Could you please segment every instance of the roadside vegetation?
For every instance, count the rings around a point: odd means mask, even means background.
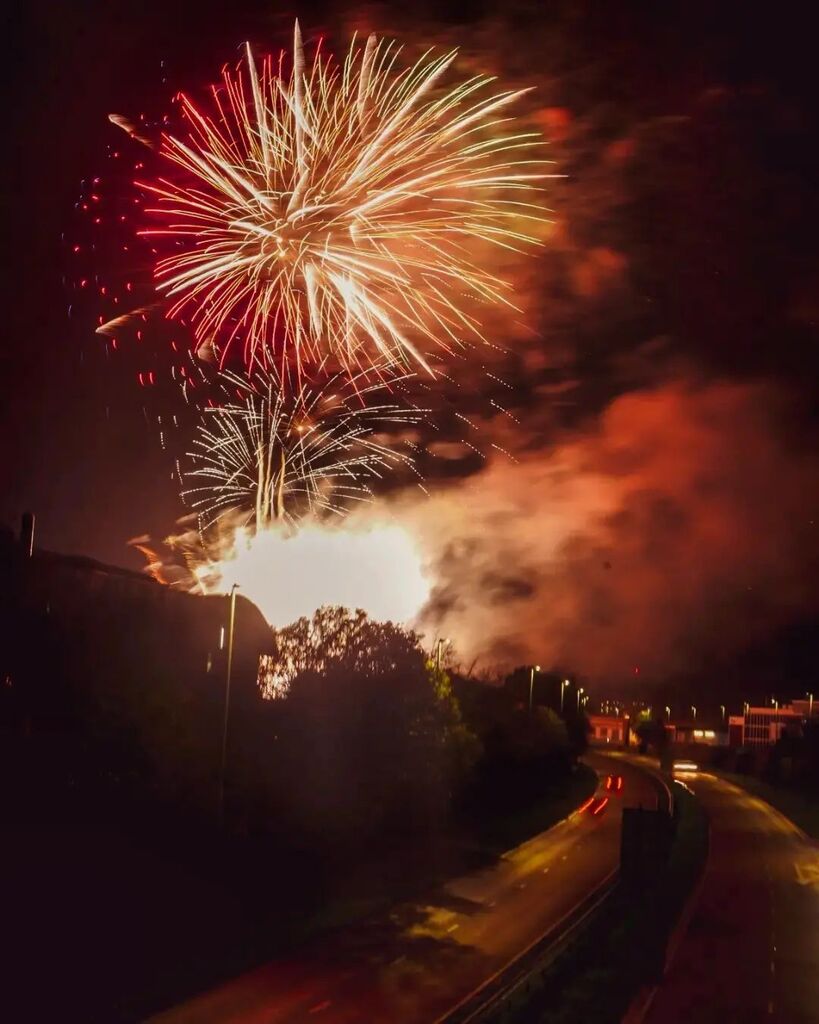
[[[44,559],[21,566],[9,552],[2,598],[0,720],[0,788],[4,803],[4,843],[10,878],[17,880],[3,913],[20,963],[51,962],[52,986],[24,991],[32,1019],[47,1019],[59,1007],[76,1007],[76,1020],[135,1020],[307,940],[318,932],[370,914],[493,859],[568,814],[594,789],[594,775],[575,763],[586,742],[582,719],[567,721],[537,701],[531,711],[514,686],[483,682],[450,670],[424,650],[420,637],[392,623],[375,623],[362,612],[327,607],[281,631],[270,631],[253,605],[238,597],[222,814],[218,800],[225,695],[227,598],[195,598],[140,579],[70,560]]]

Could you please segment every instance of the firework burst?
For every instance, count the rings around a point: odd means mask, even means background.
[[[352,504],[372,498],[370,484],[401,464],[412,468],[412,452],[391,446],[383,435],[419,423],[424,412],[386,400],[389,393],[383,385],[335,375],[322,388],[304,384],[294,395],[283,390],[277,376],[258,371],[248,381],[226,372],[223,385],[242,399],[205,411],[189,456],[192,467],[186,475],[191,486],[182,494],[199,513],[203,527],[225,516],[261,531],[275,523],[291,525],[310,513],[344,515]]]
[[[506,109],[527,90],[487,94],[492,78],[478,75],[446,91],[440,84],[457,52],[436,56],[428,52],[414,66],[399,67],[400,48],[370,36],[363,47],[354,42],[341,66],[318,48],[311,64],[306,61],[297,22],[291,69],[286,74],[284,58],[256,63],[248,45],[243,63],[225,70],[206,111],[180,94],[185,132],[163,135],[160,152],[172,172],[166,178],[138,184],[153,194],[160,225],[145,233],[174,247],[155,263],[156,288],[169,299],[168,317],[189,322],[200,345],[213,346],[223,366],[230,351],[240,351],[246,368],[275,366],[284,382],[290,366],[299,381],[302,367],[332,357],[338,367],[351,374],[373,363],[430,369],[428,354],[435,346],[452,347],[481,336],[480,305],[512,304],[510,284],[486,269],[486,250],[529,251],[543,233],[544,209],[535,199],[547,176],[537,134],[519,130]]]

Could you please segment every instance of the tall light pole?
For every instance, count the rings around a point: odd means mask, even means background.
[[[530,667],[529,705],[529,712],[532,713],[533,707],[533,684],[535,671],[540,672],[540,665],[534,665]]]
[[[697,707],[692,705],[691,708],[693,720],[696,720],[697,712]]]
[[[671,714],[671,710],[670,706],[665,706],[665,710],[667,718],[670,722]]]
[[[230,595],[230,605],[226,678],[223,728],[218,795],[218,806],[219,824],[222,825],[224,814],[224,800],[225,776],[230,694],[233,655],[236,590],[240,584],[234,583],[231,588]]]
[[[570,685],[569,679],[565,679],[561,681],[560,688],[560,712],[562,716],[564,709],[564,694],[565,688]]]
[[[577,712],[579,715],[580,707],[580,701],[581,695],[585,692],[583,687],[580,687],[577,692]]]
[[[814,699],[814,695],[812,692],[807,694],[809,701],[809,718],[812,718],[813,703]]]
[[[748,715],[750,710],[750,706],[749,702],[745,701],[744,703],[743,701],[743,714],[744,716]]]
[[[440,671],[441,663],[441,650],[443,645],[449,644],[449,638],[438,638],[436,644],[436,655],[435,659],[436,671]]]
[[[721,711],[721,717],[723,724],[725,721],[726,709],[725,705],[720,704],[719,706]]]

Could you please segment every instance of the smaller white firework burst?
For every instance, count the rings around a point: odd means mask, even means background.
[[[422,421],[425,411],[396,401],[403,379],[374,383],[362,374],[352,378],[339,374],[328,377],[321,386],[305,382],[294,392],[283,389],[277,375],[259,370],[248,380],[227,372],[221,376],[225,393],[237,397],[223,405],[204,411],[189,457],[192,466],[184,476],[191,484],[182,495],[198,512],[203,529],[226,516],[262,531],[272,524],[293,525],[305,516],[345,515],[355,503],[372,499],[372,484],[402,465],[415,471],[410,440],[399,435]]]

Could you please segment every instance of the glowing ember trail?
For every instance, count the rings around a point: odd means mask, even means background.
[[[303,616],[310,616],[322,604],[364,609],[374,619],[408,623],[416,618],[429,596],[430,584],[424,576],[421,555],[411,535],[399,525],[369,526],[347,522],[333,528],[310,522],[291,535],[275,527],[256,534],[241,528],[234,532],[219,560],[195,567],[194,576],[205,593],[227,593],[235,582],[241,586],[241,593],[255,603],[273,628],[284,626]]]
[[[493,78],[480,74],[448,89],[439,84],[456,59],[456,50],[436,57],[429,51],[412,66],[399,67],[400,46],[370,36],[363,47],[354,42],[341,66],[317,49],[311,65],[306,61],[297,22],[291,70],[286,74],[284,56],[257,64],[248,45],[243,64],[224,71],[221,85],[213,87],[209,110],[199,108],[185,95],[179,97],[187,133],[162,135],[160,153],[169,169],[167,177],[137,184],[157,197],[152,211],[163,223],[141,233],[173,247],[154,267],[156,286],[169,300],[166,317],[191,325],[199,345],[213,346],[222,365],[235,350],[246,367],[276,365],[287,385],[286,366],[299,373],[329,355],[346,371],[374,363],[430,368],[426,353],[482,338],[479,307],[501,303],[513,309],[511,285],[495,274],[501,249],[510,260],[540,244],[546,216],[536,199],[546,175],[539,134],[518,129],[507,110],[527,89],[485,94]],[[117,114],[113,121],[134,135],[132,124]]]

